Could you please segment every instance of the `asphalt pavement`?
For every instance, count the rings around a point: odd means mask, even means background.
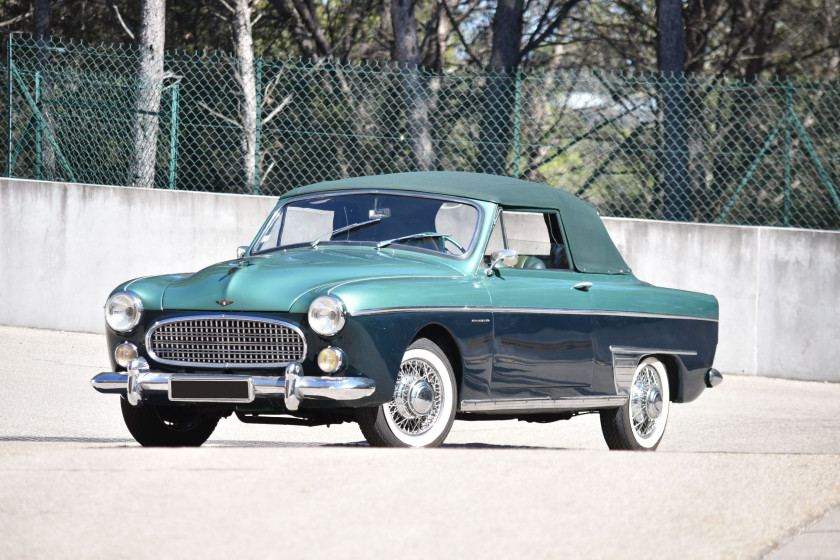
[[[313,428],[248,425],[226,418],[206,445],[197,449],[143,449],[135,443],[123,425],[117,397],[96,393],[89,385],[90,377],[109,368],[103,335],[0,327],[0,558],[221,558],[225,557],[396,558],[612,558],[619,555],[664,558],[840,558],[840,385],[726,375],[724,383],[691,403],[674,406],[662,444],[656,453],[608,452],[595,414],[549,424],[517,422],[456,422],[444,447],[425,451],[368,448],[355,424]]]

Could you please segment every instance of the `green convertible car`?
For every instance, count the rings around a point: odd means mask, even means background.
[[[98,392],[119,394],[123,418],[133,437],[144,446],[201,445],[212,433],[220,419],[234,414],[243,422],[310,426],[355,421],[371,446],[434,446],[442,444],[456,419],[550,421],[599,412],[605,440],[611,449],[655,449],[663,437],[671,403],[689,402],[723,379],[712,366],[718,338],[718,303],[711,295],[654,287],[633,277],[593,207],[562,190],[509,178],[470,173],[424,172],[356,178],[301,187],[283,195],[250,246],[240,248],[238,258],[196,272],[134,279],[115,288],[105,306],[111,370],[91,380]]]

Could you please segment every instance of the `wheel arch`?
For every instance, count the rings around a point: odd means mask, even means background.
[[[681,393],[682,373],[683,367],[681,362],[676,355],[660,353],[644,356],[640,359],[639,363],[650,357],[657,359],[664,365],[668,376],[668,381],[670,388],[669,400],[673,402],[679,402],[679,396]]]
[[[456,382],[456,388],[459,394],[461,393],[463,378],[463,364],[461,352],[451,332],[445,326],[435,323],[422,327],[414,336],[411,341],[412,343],[418,339],[425,338],[433,342],[444,352],[452,367]]]

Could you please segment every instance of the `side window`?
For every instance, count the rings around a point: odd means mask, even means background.
[[[502,215],[505,236],[507,240],[507,248],[514,250],[519,254],[519,261],[516,268],[533,269],[570,269],[566,247],[556,212],[543,212],[511,211],[505,210]]]

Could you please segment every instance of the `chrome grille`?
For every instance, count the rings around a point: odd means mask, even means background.
[[[156,324],[150,329],[146,337],[147,349],[151,358],[161,363],[175,365],[215,367],[269,367],[284,366],[290,362],[303,360],[306,350],[303,334],[298,328],[284,322],[258,318],[219,316],[170,319]]]

